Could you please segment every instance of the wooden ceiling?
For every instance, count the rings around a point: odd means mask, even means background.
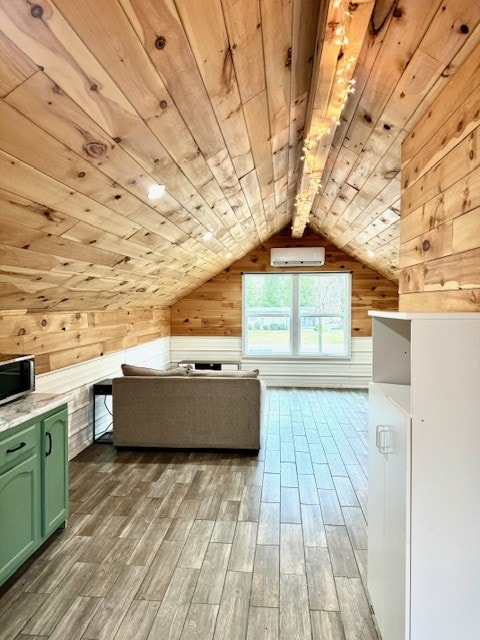
[[[366,0],[354,3],[339,0],[167,0],[0,0],[0,309],[78,309],[172,304],[293,221],[295,235],[301,235],[306,219],[299,214],[307,199],[310,228],[391,279],[397,278],[400,150],[402,140],[447,80],[480,40],[480,9],[472,0]],[[163,197],[149,200],[147,191],[154,184],[166,185]],[[356,79],[356,93],[343,95],[340,84]],[[327,132],[324,122],[335,116],[341,123]],[[338,82],[347,58],[350,64]]]
[[[470,54],[480,59],[480,4],[468,0],[376,0],[369,26],[355,69],[356,90],[347,103],[329,149],[318,148],[326,157],[321,193],[314,199],[310,221],[312,228],[326,237],[338,247],[391,279],[398,279],[399,243],[401,144],[432,103],[449,79]]]

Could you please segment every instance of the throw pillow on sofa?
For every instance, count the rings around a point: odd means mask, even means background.
[[[248,371],[240,370],[199,370],[191,369],[186,373],[190,377],[213,377],[236,378],[257,378],[260,370],[256,369]]]
[[[173,376],[187,376],[188,367],[179,367],[164,371],[145,367],[141,367],[127,364],[122,364],[121,366],[122,372],[124,376],[156,376],[160,377]]]

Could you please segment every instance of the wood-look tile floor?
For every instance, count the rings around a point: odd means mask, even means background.
[[[71,512],[68,529],[56,533],[51,541],[3,588],[0,600],[0,639],[5,640],[196,640],[305,640],[377,640],[365,592],[367,463],[367,393],[362,391],[271,389],[267,393],[266,421],[259,457],[225,453],[141,451],[118,451],[109,445],[92,445],[71,462]]]

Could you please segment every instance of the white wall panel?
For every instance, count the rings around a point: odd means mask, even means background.
[[[241,337],[195,337],[183,336],[171,338],[171,361],[175,364],[182,360],[240,360],[242,369],[259,368],[261,377],[271,386],[325,387],[346,388],[366,388],[371,380],[372,366],[372,341],[371,337],[352,338],[351,344],[352,350],[351,357],[347,359],[325,359],[321,360],[303,359],[296,360],[275,358],[269,359],[242,358]]]

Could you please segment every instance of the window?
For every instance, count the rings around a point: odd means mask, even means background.
[[[350,273],[309,273],[293,274],[284,272],[280,274],[243,274],[243,347],[245,356],[312,357],[345,357],[349,355],[350,341]]]

